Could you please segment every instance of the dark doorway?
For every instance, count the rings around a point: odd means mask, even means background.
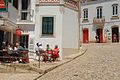
[[[98,29],[97,28],[96,33],[98,36],[98,43],[102,43],[103,41],[103,29]]]
[[[24,35],[20,36],[20,43],[24,43],[25,47],[28,48],[29,36],[30,35]]]
[[[4,31],[0,30],[0,48],[2,44],[2,43],[4,39]]]
[[[112,42],[118,42],[119,42],[119,28],[118,27],[114,27],[113,29],[112,27]],[[116,40],[114,41],[114,36],[115,38],[114,34],[115,36],[116,34]]]

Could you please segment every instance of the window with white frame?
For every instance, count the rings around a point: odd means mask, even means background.
[[[118,4],[113,4],[112,7],[112,14],[113,16],[117,16],[118,14]]]
[[[84,19],[88,19],[88,9],[85,9],[83,10],[84,14]]]
[[[28,20],[29,22],[30,18],[30,0],[21,0],[21,12],[20,10],[21,16],[21,20]]]
[[[53,35],[54,23],[54,17],[42,17],[42,35]]]
[[[97,18],[102,18],[102,7],[97,7]]]

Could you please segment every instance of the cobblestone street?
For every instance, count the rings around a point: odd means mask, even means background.
[[[120,44],[89,44],[85,45],[82,45],[88,49],[86,53],[85,54],[81,56],[69,63],[59,67],[48,73],[38,79],[39,80],[120,80]]]

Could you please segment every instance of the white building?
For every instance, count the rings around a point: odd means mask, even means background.
[[[96,41],[95,37],[97,33],[99,37],[99,41],[100,43],[105,42],[113,42],[113,34],[116,34],[117,36],[117,42],[119,42],[120,36],[120,17],[119,19],[120,15],[120,1],[118,0],[95,0],[97,1],[85,2],[87,3],[82,3],[81,9],[82,15],[81,21],[82,33],[81,41],[84,43],[90,42],[94,42]]]
[[[35,10],[36,0],[0,0],[3,1],[8,1],[6,2],[7,4],[6,3],[7,10],[5,11],[0,11],[0,16],[4,18],[1,18],[2,20],[1,24],[3,24],[3,21],[5,26],[6,26],[6,30],[4,27],[4,30],[1,26],[0,29],[1,27],[0,31],[1,29],[0,33],[1,31],[0,39],[1,42],[0,43],[4,42],[2,41],[8,41],[12,43],[18,42],[23,43],[27,46],[25,47],[28,48],[30,50],[34,50],[34,38],[35,32],[34,34],[35,26]],[[15,31],[18,26],[22,29],[22,35],[20,37],[16,37],[15,32]],[[11,26],[12,27],[7,27],[7,26]],[[9,21],[9,25],[8,23]],[[6,20],[3,20],[4,19]]]
[[[24,43],[29,50],[33,50],[34,48],[34,39],[33,41],[34,37],[35,22],[35,8],[36,0],[9,0],[8,5],[8,10],[9,16],[8,18],[12,21],[18,26],[22,29],[22,34],[19,39],[20,43]]]
[[[8,2],[6,1],[8,0],[1,0],[0,3],[0,48],[2,43],[2,42],[7,41],[11,42],[12,44],[15,36],[13,35],[15,35],[15,31],[17,26],[16,23],[13,22],[9,17],[9,11],[10,7],[8,6],[10,6]]]
[[[39,0],[37,1],[36,10],[36,16],[35,33],[35,46],[37,42],[39,42],[43,44],[43,48],[46,49],[46,45],[49,44],[51,48],[54,48],[55,45],[58,45],[60,49],[60,57],[62,60],[62,56],[63,56],[67,54],[74,53],[77,51],[78,51],[78,43],[79,37],[78,28],[78,14],[77,9],[78,11],[77,2],[73,0],[66,1],[62,0]]]

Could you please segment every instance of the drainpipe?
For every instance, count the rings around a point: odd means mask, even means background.
[[[79,51],[81,46],[82,46],[81,40],[80,36],[81,38],[81,29],[80,24],[81,12],[81,0],[77,0],[78,4],[78,49]]]

